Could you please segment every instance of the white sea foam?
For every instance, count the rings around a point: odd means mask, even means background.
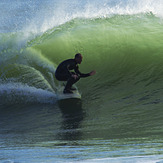
[[[46,103],[50,104],[51,103],[55,103],[56,99],[56,95],[55,92],[51,92],[46,90],[40,89],[33,87],[31,87],[25,84],[19,83],[7,83],[5,84],[0,84],[0,103],[6,102],[11,103],[42,103],[46,104]]]
[[[100,163],[98,162],[109,163],[107,162],[112,163],[161,163],[163,161],[161,158],[160,160],[158,156],[132,156],[130,157],[121,157],[109,158],[93,159],[82,161],[80,162],[79,160],[79,163]]]

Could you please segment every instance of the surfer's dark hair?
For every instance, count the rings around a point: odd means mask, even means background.
[[[75,56],[75,58],[77,58],[81,57],[81,53],[77,53]]]

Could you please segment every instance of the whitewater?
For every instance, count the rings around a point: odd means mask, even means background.
[[[139,0],[102,0],[103,1],[81,0],[73,1],[69,2],[64,0],[29,1],[21,0],[1,0],[0,5],[1,14],[0,19],[0,161],[5,162],[90,162],[162,162],[163,155],[162,148],[163,118],[162,114],[163,100],[163,45],[163,1],[145,0],[143,2]],[[56,80],[54,74],[59,63],[63,60],[73,58],[76,53],[81,53],[83,56],[83,62],[79,67],[81,72],[86,73],[94,69],[97,71],[96,75],[85,79],[81,79],[76,85],[82,96],[81,101],[80,99],[58,100],[57,95],[57,91],[62,84]]]

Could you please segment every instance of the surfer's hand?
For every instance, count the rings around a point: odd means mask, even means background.
[[[76,80],[78,77],[78,75],[74,74],[71,76]]]
[[[88,74],[91,76],[96,74],[96,73],[95,69],[94,71],[92,71]]]

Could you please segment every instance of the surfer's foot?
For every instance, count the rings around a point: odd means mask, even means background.
[[[71,91],[75,91],[77,89],[73,87],[70,88]]]
[[[71,94],[74,93],[70,90],[64,90],[63,93],[66,94]]]

